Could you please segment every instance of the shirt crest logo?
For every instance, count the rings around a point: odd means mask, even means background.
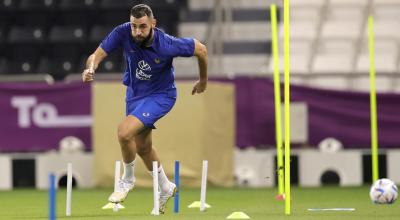
[[[142,60],[137,63],[138,68],[136,68],[136,78],[140,79],[141,80],[150,80],[152,76],[151,72],[151,68],[149,64],[143,60]]]
[[[156,64],[159,64],[160,63],[160,59],[159,58],[155,58],[154,60]]]
[[[150,71],[151,71],[151,69],[150,65],[143,60],[142,60],[138,62],[138,65],[141,70]]]

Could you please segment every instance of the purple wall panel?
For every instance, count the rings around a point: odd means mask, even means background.
[[[325,90],[307,87],[291,85],[291,101],[307,102],[309,115],[309,144],[315,146],[322,140],[327,137],[334,137],[340,140],[346,148],[369,148],[371,143],[370,136],[370,117],[369,94],[367,93]],[[236,86],[237,124],[237,145],[242,148],[247,146],[270,145],[275,145],[275,131],[273,83],[271,80],[262,78],[237,78],[233,80]],[[377,94],[378,128],[378,137],[379,147],[386,148],[391,148],[400,147],[400,94]]]
[[[63,137],[70,136],[75,136],[81,139],[86,145],[86,150],[90,150],[91,146],[91,127],[92,123],[91,110],[91,92],[90,85],[85,85],[81,83],[73,83],[67,84],[57,83],[53,85],[49,85],[45,83],[0,83],[0,152],[21,152],[44,151],[58,148],[59,142]]]

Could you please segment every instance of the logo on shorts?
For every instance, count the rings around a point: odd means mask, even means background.
[[[141,80],[150,80],[150,79],[152,75],[148,73],[150,73],[151,69],[150,65],[143,60],[142,60],[138,62],[138,68],[136,68],[136,78],[140,79]]]
[[[155,58],[154,60],[156,64],[159,64],[160,63],[160,59],[159,58]]]
[[[149,117],[150,115],[151,114],[147,112],[142,114],[144,117]]]

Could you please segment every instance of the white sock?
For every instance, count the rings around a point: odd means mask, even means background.
[[[158,176],[159,188],[161,191],[162,192],[167,192],[169,189],[169,184],[170,182],[167,177],[164,171],[162,166],[160,165],[158,168]],[[153,176],[153,175],[152,171],[148,171],[151,176]]]
[[[125,163],[124,161],[123,165],[124,163],[124,170],[122,178],[122,180],[125,180],[123,181],[134,183],[135,181],[134,172],[135,160],[133,160],[133,161],[129,163]]]
[[[158,176],[159,186],[162,192],[166,192],[170,189],[169,186],[170,181],[168,179],[164,171],[162,166],[160,165],[158,168]]]

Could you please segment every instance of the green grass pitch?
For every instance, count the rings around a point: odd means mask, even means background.
[[[111,189],[72,190],[72,216],[67,218],[65,214],[65,205],[66,191],[62,189],[57,191],[57,219],[144,219],[188,219],[192,220],[225,219],[233,211],[243,211],[253,219],[269,219],[278,220],[283,219],[298,220],[332,220],[336,219],[363,220],[373,219],[378,220],[400,219],[400,202],[390,205],[374,205],[369,199],[369,187],[362,187],[346,188],[334,187],[312,188],[307,189],[295,187],[292,188],[292,216],[284,216],[284,202],[275,200],[276,189],[216,188],[210,187],[207,192],[207,202],[213,207],[205,212],[201,212],[197,209],[186,208],[192,201],[199,200],[200,194],[200,189],[181,189],[180,195],[181,199],[180,214],[173,214],[173,200],[169,201],[167,213],[159,216],[151,216],[153,194],[151,188],[139,188],[134,190],[123,204],[127,208],[115,213],[111,210],[102,210],[101,207],[106,204]],[[47,191],[41,191],[30,189],[20,189],[12,191],[0,191],[0,219],[48,219],[48,196]],[[355,208],[355,211],[335,211],[313,212],[307,211],[308,208]]]

